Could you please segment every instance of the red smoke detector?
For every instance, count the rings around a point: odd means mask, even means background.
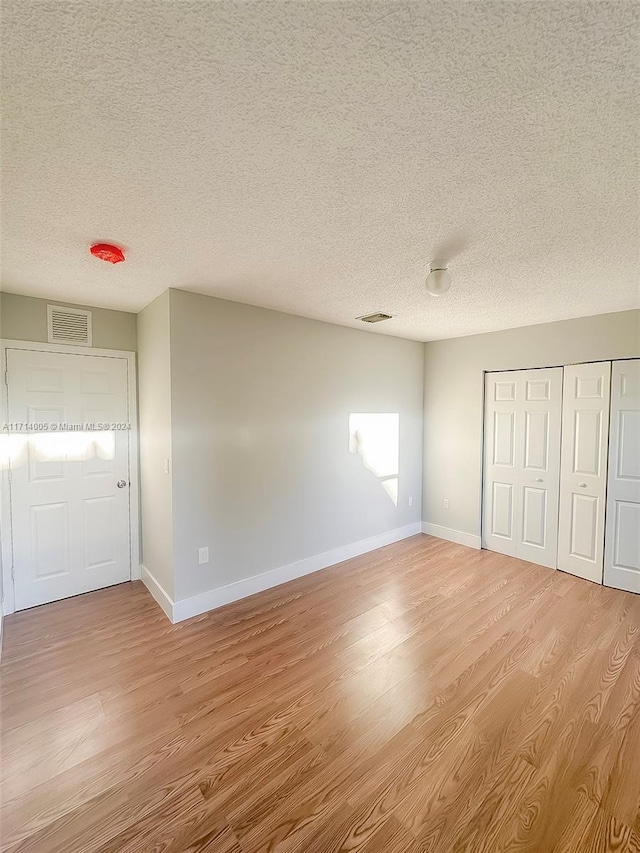
[[[91,254],[100,259],[115,264],[125,260],[125,255],[121,249],[115,245],[100,243],[91,246],[90,250]]]

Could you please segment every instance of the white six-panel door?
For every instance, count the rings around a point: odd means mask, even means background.
[[[615,361],[612,366],[608,488],[607,495],[604,582],[608,585],[640,594],[640,360]]]
[[[482,545],[489,549],[550,567],[556,566],[562,386],[562,368],[487,373],[485,384],[485,447]]]
[[[602,584],[609,425],[611,362],[588,363],[564,367],[564,377],[559,530],[557,568],[592,581]]]
[[[21,609],[130,580],[129,519],[129,430],[94,431],[81,428],[87,423],[128,423],[127,361],[122,358],[10,349],[8,353],[8,411],[11,424],[11,477],[12,549],[16,610]]]

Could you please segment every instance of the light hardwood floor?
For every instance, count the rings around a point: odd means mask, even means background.
[[[640,851],[640,598],[496,554],[475,551],[420,535],[172,627],[140,582],[128,584],[7,617],[2,667],[2,849],[43,853],[183,853],[338,853],[466,853],[508,851],[555,852]]]

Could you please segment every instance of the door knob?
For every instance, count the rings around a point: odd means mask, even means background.
[[[122,480],[117,481],[117,487],[121,489],[126,487],[127,483],[125,480],[121,479]]]
[[[580,488],[585,488],[587,487],[587,483],[580,483],[578,484]]]
[[[543,478],[536,478],[535,481],[536,482],[540,483],[543,482]]]

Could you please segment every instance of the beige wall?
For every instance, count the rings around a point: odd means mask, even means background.
[[[640,357],[640,311],[636,310],[526,327],[493,333],[428,343],[425,348],[423,520],[474,535],[480,536],[483,397],[483,371],[509,369],[544,367],[599,360]],[[449,498],[450,510],[444,510],[442,498]]]
[[[176,572],[174,597],[178,600],[419,521],[422,471],[422,409],[423,345],[172,289],[170,293],[173,463],[173,502]],[[399,502],[396,508],[375,475],[366,469],[359,455],[349,453],[349,414],[356,412],[397,412],[400,416]],[[210,564],[198,566],[197,547],[210,547]]]
[[[124,312],[37,298],[2,292],[0,296],[0,337],[7,339],[47,342],[47,304],[53,304],[68,307],[88,309],[92,311],[92,345],[96,348],[114,349],[126,351],[135,351],[137,347],[136,340],[136,314]]]
[[[171,408],[169,295],[168,290],[137,315],[139,397],[138,404],[140,431],[140,493],[142,524],[142,563],[148,568],[171,598],[174,593],[172,487],[171,473],[165,473],[165,460],[171,458]]]

